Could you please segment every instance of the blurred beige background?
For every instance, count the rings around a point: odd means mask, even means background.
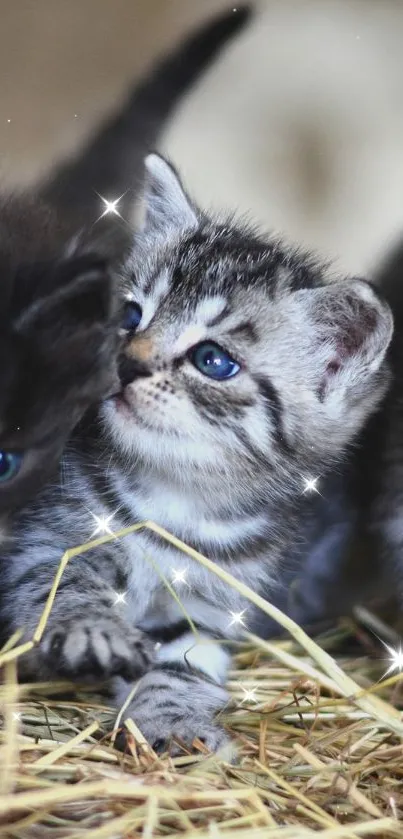
[[[388,0],[262,0],[256,3],[256,20],[216,63],[180,109],[165,137],[164,147],[184,174],[188,186],[197,200],[208,207],[240,209],[267,227],[337,258],[339,266],[351,271],[367,272],[403,227],[403,2]],[[1,90],[0,129],[0,173],[4,182],[26,182],[77,144],[118,101],[132,79],[140,74],[158,54],[174,44],[189,28],[229,4],[221,0],[39,0],[0,0],[0,68]]]

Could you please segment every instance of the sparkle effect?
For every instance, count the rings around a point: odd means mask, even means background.
[[[244,693],[244,697],[241,701],[241,705],[242,705],[246,702],[251,703],[257,703],[256,693],[257,689],[257,687],[252,688],[248,688],[243,686],[241,686],[242,690]]]
[[[395,671],[401,673],[403,672],[403,648],[401,644],[399,648],[394,648],[388,645],[384,642],[382,642],[384,646],[387,650],[390,655],[390,660],[391,664],[384,674],[383,678],[385,678],[391,673]]]
[[[231,618],[229,625],[230,626],[236,624],[245,627],[244,617],[246,610],[247,609],[245,609],[240,612],[230,612]]]
[[[102,197],[102,200],[105,206],[105,209],[101,216],[101,218],[109,213],[117,215],[120,215],[119,210],[118,212],[117,206],[120,200],[121,199],[117,199],[113,201],[110,201]]]
[[[126,596],[127,592],[123,591],[125,592],[114,592],[115,596],[114,605],[122,604],[126,604]]]
[[[182,569],[172,569],[172,583],[175,585],[185,585],[189,587],[191,586],[186,578],[188,573],[188,568]]]
[[[319,481],[319,477],[315,477],[317,478],[308,478],[304,479],[304,485],[303,494],[310,492],[314,492],[319,493],[319,491],[317,487],[317,482]]]
[[[109,214],[119,216],[121,219],[122,217],[118,209],[119,202],[120,202],[126,193],[126,192],[120,196],[116,199],[112,200],[107,199],[101,195],[99,196],[104,206],[104,210],[98,220],[102,219],[105,216]]]
[[[113,533],[109,523],[113,520],[115,513],[108,516],[98,516],[93,513],[90,514],[93,518],[96,526],[91,535],[91,539],[98,535],[112,535]]]
[[[21,721],[21,712],[13,712],[12,717],[13,715],[13,719],[17,721]]]

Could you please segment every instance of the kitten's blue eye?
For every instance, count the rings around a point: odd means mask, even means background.
[[[206,341],[191,349],[189,357],[194,366],[202,373],[211,378],[218,380],[222,380],[227,379],[237,374],[240,369],[240,365],[225,351],[215,343]]]
[[[125,304],[122,323],[121,325],[124,330],[129,331],[133,331],[137,328],[141,321],[142,315],[142,309],[137,303],[133,302],[128,302]]]
[[[15,477],[18,473],[22,464],[23,456],[17,453],[2,451],[0,449],[0,484],[9,481]]]

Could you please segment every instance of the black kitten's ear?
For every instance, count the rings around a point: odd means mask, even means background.
[[[336,391],[349,390],[371,378],[379,369],[384,359],[393,334],[393,317],[388,305],[371,285],[364,280],[354,279],[316,289],[311,292],[311,310],[316,328],[316,348],[321,357],[321,372],[319,394],[322,400]]]
[[[86,256],[66,261],[51,269],[47,278],[42,278],[37,299],[30,304],[22,311],[14,325],[17,332],[23,334],[33,330],[41,330],[56,329],[73,331],[105,324],[111,319],[116,305],[111,275],[105,262],[96,257]]]
[[[146,159],[146,179],[143,198],[144,206],[144,219],[142,228],[144,232],[167,234],[173,231],[180,231],[198,227],[198,219],[196,211],[187,195],[175,170],[164,158],[156,154],[149,154]]]

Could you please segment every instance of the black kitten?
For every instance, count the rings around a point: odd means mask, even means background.
[[[4,197],[0,204],[0,274],[1,278],[0,381],[0,515],[21,506],[54,471],[67,438],[88,407],[105,397],[115,386],[115,360],[118,334],[111,270],[121,261],[132,243],[133,227],[122,219],[139,192],[143,176],[143,159],[150,146],[154,144],[164,124],[177,102],[226,41],[244,25],[250,14],[246,8],[234,14],[232,10],[211,22],[190,38],[148,76],[132,93],[123,111],[109,122],[76,159],[59,168],[47,182],[28,194]],[[101,219],[102,208],[98,193],[110,197],[126,192],[119,207],[122,217],[110,214]]]

